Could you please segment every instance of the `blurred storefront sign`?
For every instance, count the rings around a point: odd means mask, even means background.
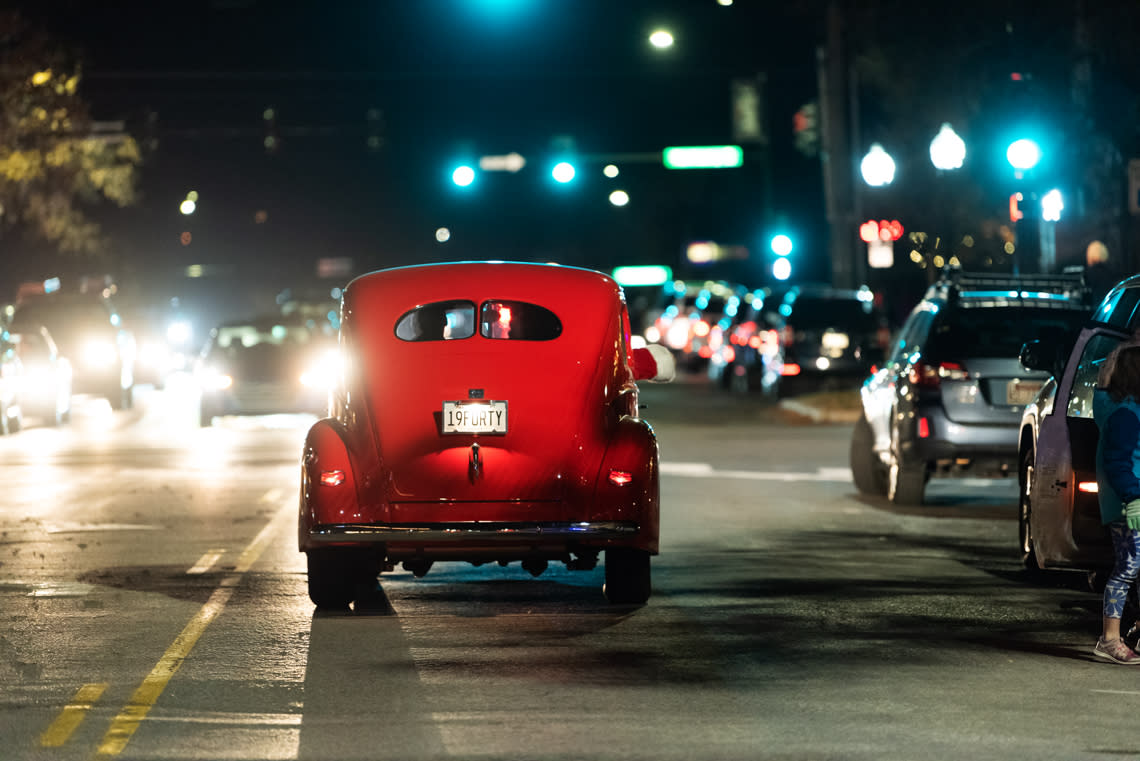
[[[868,265],[872,268],[888,268],[892,267],[894,262],[893,251],[893,240],[886,240],[876,239],[868,242]]]
[[[762,74],[750,79],[734,79],[731,84],[732,115],[733,135],[735,142],[767,144],[768,140],[764,127],[763,108],[763,95],[765,78]]]
[[[703,264],[718,261],[734,260],[739,261],[749,259],[749,251],[746,246],[736,245],[721,245],[711,241],[698,241],[689,243],[686,252],[686,257],[689,262],[696,264]]]
[[[350,275],[352,271],[352,259],[349,257],[324,257],[317,260],[317,276],[320,278],[327,278],[346,277]]]

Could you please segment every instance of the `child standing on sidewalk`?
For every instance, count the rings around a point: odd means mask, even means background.
[[[1103,602],[1102,634],[1093,649],[1096,656],[1121,665],[1140,665],[1140,656],[1121,639],[1121,621],[1126,600],[1140,573],[1140,346],[1129,343],[1117,348],[1108,361],[1108,373],[1103,387],[1094,391],[1094,418],[1100,430],[1096,462],[1099,503],[1102,521],[1109,530],[1114,550],[1114,566],[1105,588]]]

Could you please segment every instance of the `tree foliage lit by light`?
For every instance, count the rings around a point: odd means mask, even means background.
[[[80,66],[67,49],[31,24],[16,11],[0,11],[0,28],[5,29],[5,43],[0,50],[0,108],[6,128],[0,134],[0,195],[4,204],[0,232],[5,236],[16,227],[57,247],[60,252],[93,255],[109,252],[110,244],[98,223],[88,218],[82,206],[105,199],[120,207],[136,201],[136,168],[142,158],[137,142],[119,129],[106,129],[91,120],[86,102],[79,97]]]

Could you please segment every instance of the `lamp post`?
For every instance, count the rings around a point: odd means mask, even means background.
[[[879,143],[874,143],[862,160],[860,166],[862,177],[867,184],[873,187],[882,187],[890,184],[894,180],[896,166],[894,160]]]
[[[1016,248],[1013,255],[1013,271],[1015,275],[1035,266],[1040,268],[1041,242],[1040,238],[1041,232],[1040,225],[1041,211],[1037,196],[1029,187],[1022,192],[1028,203],[1023,205],[1021,217],[1014,221],[1016,234]],[[1042,157],[1041,147],[1029,138],[1021,138],[1011,142],[1007,148],[1006,157],[1014,172],[1014,176],[1019,182],[1025,180],[1027,174],[1038,165]]]

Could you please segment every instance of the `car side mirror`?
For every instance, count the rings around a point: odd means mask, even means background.
[[[659,344],[651,344],[647,347],[632,349],[634,379],[638,381],[644,380],[652,382],[669,382],[674,380],[676,372],[676,363],[672,352],[667,348]]]
[[[1056,377],[1061,376],[1064,365],[1064,346],[1059,342],[1034,339],[1023,344],[1019,357],[1020,362],[1025,369],[1049,372]]]

